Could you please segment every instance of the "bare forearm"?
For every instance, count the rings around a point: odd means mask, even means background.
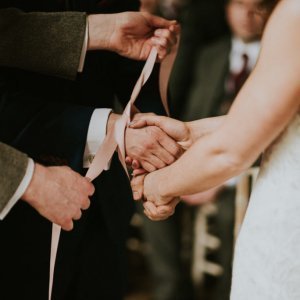
[[[89,33],[88,46],[88,50],[115,50],[113,49],[109,49],[109,41],[113,31],[115,28],[115,15],[107,14],[108,15],[102,14],[98,14],[96,15],[89,15],[87,19],[88,23]]]
[[[156,172],[155,172],[157,176],[156,181],[159,185],[159,191],[162,196],[173,197],[201,192],[221,184],[230,178],[237,175],[249,166],[251,165],[251,162],[239,160],[230,148],[220,147],[220,144],[215,142],[218,139],[212,138],[208,135],[195,142],[182,156],[182,157],[170,166]]]
[[[218,128],[225,121],[226,117],[227,116],[218,116],[220,117],[215,117],[202,119],[194,121],[188,122],[185,124],[188,126],[190,134],[190,138],[192,142],[193,143],[197,141],[200,137],[202,137],[207,134],[212,132]]]

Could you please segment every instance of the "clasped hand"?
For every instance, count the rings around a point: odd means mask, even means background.
[[[132,143],[132,147],[126,145],[127,155],[132,158],[126,161],[135,163],[131,185],[134,199],[139,200],[143,199],[144,213],[152,220],[162,220],[167,218],[174,213],[175,208],[179,201],[179,198],[174,198],[167,195],[164,195],[160,187],[164,184],[164,179],[158,169],[163,168],[175,162],[184,151],[191,143],[189,130],[185,123],[172,119],[166,117],[156,116],[152,114],[136,114],[126,134],[130,134],[136,131],[144,131],[145,135],[148,131],[149,137],[144,144],[140,134],[140,143]]]

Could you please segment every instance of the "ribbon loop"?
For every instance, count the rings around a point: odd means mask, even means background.
[[[134,104],[143,86],[149,78],[152,72],[157,56],[157,50],[153,47],[145,64],[140,76],[135,85],[129,101],[122,115],[115,123],[112,129],[107,134],[104,140],[98,150],[86,174],[86,176],[92,181],[102,173],[109,163],[115,151],[117,150],[120,161],[128,177],[129,176],[125,161],[125,130],[131,119],[132,112],[136,113],[138,111]],[[49,300],[51,300],[53,281],[55,263],[57,252],[61,229],[61,227],[53,223],[52,230],[50,264],[49,289]],[[164,92],[167,88],[168,77],[171,72],[166,72],[160,75],[164,77],[160,82],[160,87],[161,95],[167,94]],[[163,104],[168,114],[169,111],[167,105],[166,98],[162,98]],[[171,63],[168,68],[172,68]],[[173,63],[174,59],[170,61]]]

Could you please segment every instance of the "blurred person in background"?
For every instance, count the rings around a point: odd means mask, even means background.
[[[144,216],[141,204],[137,202],[137,208],[143,220],[141,227],[144,241],[149,247],[149,251],[146,252],[146,259],[152,280],[152,296],[154,300],[187,300],[194,299],[194,291],[189,269],[190,258],[187,256],[191,255],[189,246],[185,240],[184,234],[192,230],[189,224],[184,223],[185,208],[182,204],[176,211],[175,215],[166,220],[158,222],[153,222]],[[170,0],[165,1],[147,0],[142,0],[140,10],[155,13],[167,18],[175,18],[180,22],[181,28],[181,34],[180,43],[177,56],[171,76],[169,86],[169,99],[171,112],[176,115],[177,107],[181,107],[184,103],[176,103],[181,95],[185,95],[188,91],[189,84],[188,79],[192,74],[190,71],[193,66],[193,60],[197,50],[202,47],[215,37],[226,31],[223,20],[222,9],[219,0],[192,0],[188,1],[184,0]],[[165,113],[161,105],[153,100],[147,102],[143,101],[139,107],[144,112],[154,112],[161,115]]]
[[[222,36],[197,51],[191,87],[180,119],[188,121],[227,114],[231,105],[237,94],[249,75],[256,63],[260,49],[260,42],[266,22],[276,1],[262,0],[226,0],[225,5],[225,14],[229,29],[229,34]],[[205,299],[218,300],[229,299],[231,279],[231,271],[233,247],[234,206],[235,188],[235,180],[230,180],[226,185],[215,188],[207,192],[185,197],[184,201],[190,205],[194,205],[217,200],[218,214],[209,220],[211,233],[221,238],[221,245],[219,249],[210,253],[207,258],[221,265],[224,271],[220,277],[212,277],[207,274],[204,286]]]

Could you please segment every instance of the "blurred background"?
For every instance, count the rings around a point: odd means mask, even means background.
[[[131,222],[131,235],[127,242],[129,262],[128,292],[125,300],[229,300],[234,241],[243,219],[252,185],[255,179],[260,161],[244,174],[227,182],[222,186],[200,194],[185,197],[172,217],[166,221],[152,222],[143,216],[143,210],[139,202]],[[168,98],[172,116],[182,120],[189,121],[201,118],[226,114],[235,97],[255,65],[260,49],[260,41],[266,20],[274,1],[262,0],[140,0],[140,9],[171,19],[176,19],[181,25],[181,36],[176,59],[169,83]],[[153,105],[145,109],[158,113]]]
[[[266,19],[275,1],[269,0],[103,0],[26,0],[1,0],[1,5],[14,5],[25,10],[32,6],[41,11],[53,11],[63,9],[107,13],[139,9],[171,19],[177,19],[181,26],[181,33],[177,56],[169,82],[168,99],[172,117],[187,121],[213,116],[222,115],[227,113],[233,100],[253,68],[256,62],[260,47],[260,41]],[[236,235],[241,224],[248,201],[252,183],[255,179],[259,162],[253,168],[238,178],[233,179],[223,185],[203,193],[184,197],[173,216],[166,221],[154,222],[147,219],[144,215],[141,203],[135,203],[135,211],[131,220],[129,235],[127,242],[128,270],[126,300],[229,300],[233,248]],[[106,94],[98,87],[107,85],[106,77],[115,76],[115,82],[119,79],[122,85],[124,76],[116,69],[106,65],[106,56],[115,56],[111,54],[88,53],[85,65],[86,73],[78,76],[83,86],[88,88],[84,96],[99,102],[99,89],[104,100]],[[142,112],[150,111],[160,114],[164,112],[159,100],[153,96],[158,73],[154,72],[142,91],[141,100],[138,106]],[[136,69],[131,62],[124,60],[124,69],[128,79],[128,73],[132,74],[132,85],[125,85],[126,94],[130,93],[143,63],[139,63]],[[128,101],[127,95],[117,106],[122,110],[122,105]],[[104,64],[97,56],[104,55]],[[94,89],[90,89],[90,82],[94,83]],[[110,102],[104,106],[111,106]]]

